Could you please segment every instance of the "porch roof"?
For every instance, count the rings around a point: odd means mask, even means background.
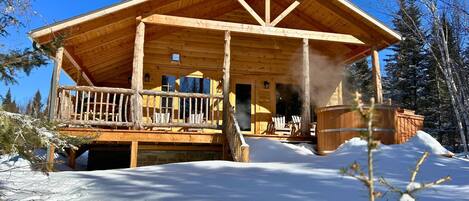
[[[40,28],[31,31],[30,36],[37,44],[43,45],[52,41],[54,37],[61,36],[65,37],[63,43],[67,51],[63,68],[78,84],[94,83],[98,85],[116,77],[130,73],[133,53],[133,44],[135,37],[136,17],[141,16],[148,16],[152,14],[159,14],[257,25],[258,21],[236,0],[130,0]],[[350,63],[370,54],[371,46],[375,46],[380,50],[399,41],[400,35],[346,0],[302,0],[297,7],[275,27],[344,34],[350,34],[366,44],[364,45],[348,44],[318,41],[311,41],[311,47],[317,51],[335,59],[340,58],[341,62]],[[146,41],[154,41],[168,36],[172,37],[185,29],[157,25],[159,26],[147,26]],[[295,0],[271,0],[271,17],[280,16]],[[253,10],[262,17],[265,13],[264,1],[246,0]],[[274,39],[278,41],[287,43],[292,40]],[[260,37],[254,35],[253,40]],[[106,76],[100,76],[103,72]]]

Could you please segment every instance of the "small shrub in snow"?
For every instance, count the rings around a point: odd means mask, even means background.
[[[21,114],[11,113],[0,110],[0,155],[17,155],[31,162],[33,168],[38,169],[45,170],[45,163],[44,159],[36,156],[35,150],[52,146],[60,151],[64,151],[64,149],[77,149],[76,145],[86,143],[89,139],[73,138],[58,135],[55,125],[43,119],[35,119]]]

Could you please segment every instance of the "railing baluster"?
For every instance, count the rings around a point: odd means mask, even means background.
[[[174,97],[172,97],[171,100],[171,115],[170,122],[173,122],[174,118],[175,120],[174,113],[174,104],[175,106],[174,101]]]
[[[112,118],[112,122],[115,122],[116,120],[115,114],[116,100],[117,93],[113,93],[113,97],[112,108],[112,114],[111,112]]]
[[[103,97],[104,95],[102,91],[100,94],[100,102],[99,117],[99,121],[103,121],[102,117],[103,107]]]
[[[209,106],[208,102],[210,102],[210,96],[209,98],[205,98],[205,110],[206,120],[208,124],[209,122],[209,116],[208,113],[209,115],[208,110],[209,109],[208,106]]]
[[[105,120],[103,121],[108,122],[109,111],[110,99],[110,94],[108,91],[106,94],[106,103],[105,116]]]
[[[80,120],[84,120],[84,116],[83,112],[84,106],[84,98],[85,94],[84,96],[85,91],[82,91],[81,102],[80,116]]]
[[[191,123],[192,109],[192,97],[189,97],[189,119],[188,117],[189,121],[188,123]]]
[[[129,122],[128,115],[128,104],[130,96],[131,95],[125,95],[126,99],[125,101],[124,112],[125,122]]]
[[[186,99],[184,96],[183,101],[183,118],[182,116],[183,123],[186,123]]]
[[[97,97],[97,92],[94,93],[94,99],[93,97],[94,102],[93,107],[93,113],[92,120],[94,121],[96,118],[97,110],[96,112]]]
[[[122,106],[123,102],[124,94],[121,93],[120,95],[119,102],[119,109],[118,114],[119,116],[118,115],[119,122],[122,122]]]
[[[157,96],[152,96],[153,98],[153,110],[152,123],[155,123],[156,121],[156,114],[155,116],[156,112],[157,98]]]
[[[77,120],[78,112],[78,102],[79,96],[79,92],[77,89],[75,97],[75,101],[74,112],[75,110],[74,115],[74,120]]]
[[[150,96],[148,95],[145,96],[144,94],[142,97],[146,97],[146,107],[145,105],[146,109],[146,116],[147,118],[145,122],[148,122],[150,118],[150,114],[148,113],[150,113],[149,108],[149,100]]]
[[[88,91],[87,103],[86,114],[86,120],[89,120],[90,110],[90,103],[91,91]]]

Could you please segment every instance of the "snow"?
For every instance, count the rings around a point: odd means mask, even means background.
[[[292,145],[266,139],[247,139],[251,152],[252,163],[239,163],[224,161],[211,161],[182,163],[126,169],[82,172],[78,171],[73,172],[69,171],[51,173],[49,177],[40,173],[34,172],[25,167],[6,172],[0,172],[0,184],[10,189],[0,199],[11,200],[198,200],[268,200],[272,201],[281,200],[367,200],[367,190],[358,180],[338,174],[340,169],[356,161],[366,166],[366,141],[355,138],[342,145],[337,151],[327,156],[315,156],[311,146],[306,144]],[[469,162],[455,158],[443,157],[439,155],[447,152],[442,146],[428,138],[428,134],[421,132],[408,143],[400,145],[381,145],[375,152],[375,174],[384,178],[401,189],[407,188],[411,170],[417,161],[425,151],[430,151],[430,155],[422,166],[415,182],[429,182],[448,175],[452,176],[452,180],[448,183],[417,194],[418,200],[469,200]],[[3,155],[0,159],[0,168],[26,166],[28,162],[18,158],[9,159]],[[402,196],[387,192],[385,200],[415,200],[408,195]],[[384,191],[385,187],[377,186],[377,190]]]

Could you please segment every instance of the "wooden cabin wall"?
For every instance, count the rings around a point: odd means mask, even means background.
[[[272,115],[276,113],[276,91],[275,87],[277,83],[300,85],[301,81],[297,78],[301,76],[301,41],[293,39],[271,38],[233,34],[231,52],[232,56],[231,67],[231,86],[230,103],[235,106],[235,85],[238,83],[251,85],[252,89],[251,111],[252,133],[261,134],[266,130],[268,124],[271,120]],[[150,81],[143,84],[145,89],[161,90],[162,75],[171,75],[176,77],[176,89],[179,89],[179,78],[185,76],[211,79],[211,94],[222,94],[221,82],[223,75],[223,60],[224,36],[222,32],[181,29],[181,30],[145,43],[144,74],[150,74]],[[323,70],[324,65],[318,65],[311,69],[313,81],[312,93],[313,103],[317,106],[336,105],[342,103],[342,87],[339,79],[330,79],[327,84],[316,84],[319,79],[323,83],[324,75],[336,69]],[[178,63],[169,61],[171,53],[179,53],[182,60]],[[269,89],[264,87],[265,80],[270,84]],[[173,104],[178,109],[178,104],[176,100]],[[311,63],[317,63],[313,57]]]

